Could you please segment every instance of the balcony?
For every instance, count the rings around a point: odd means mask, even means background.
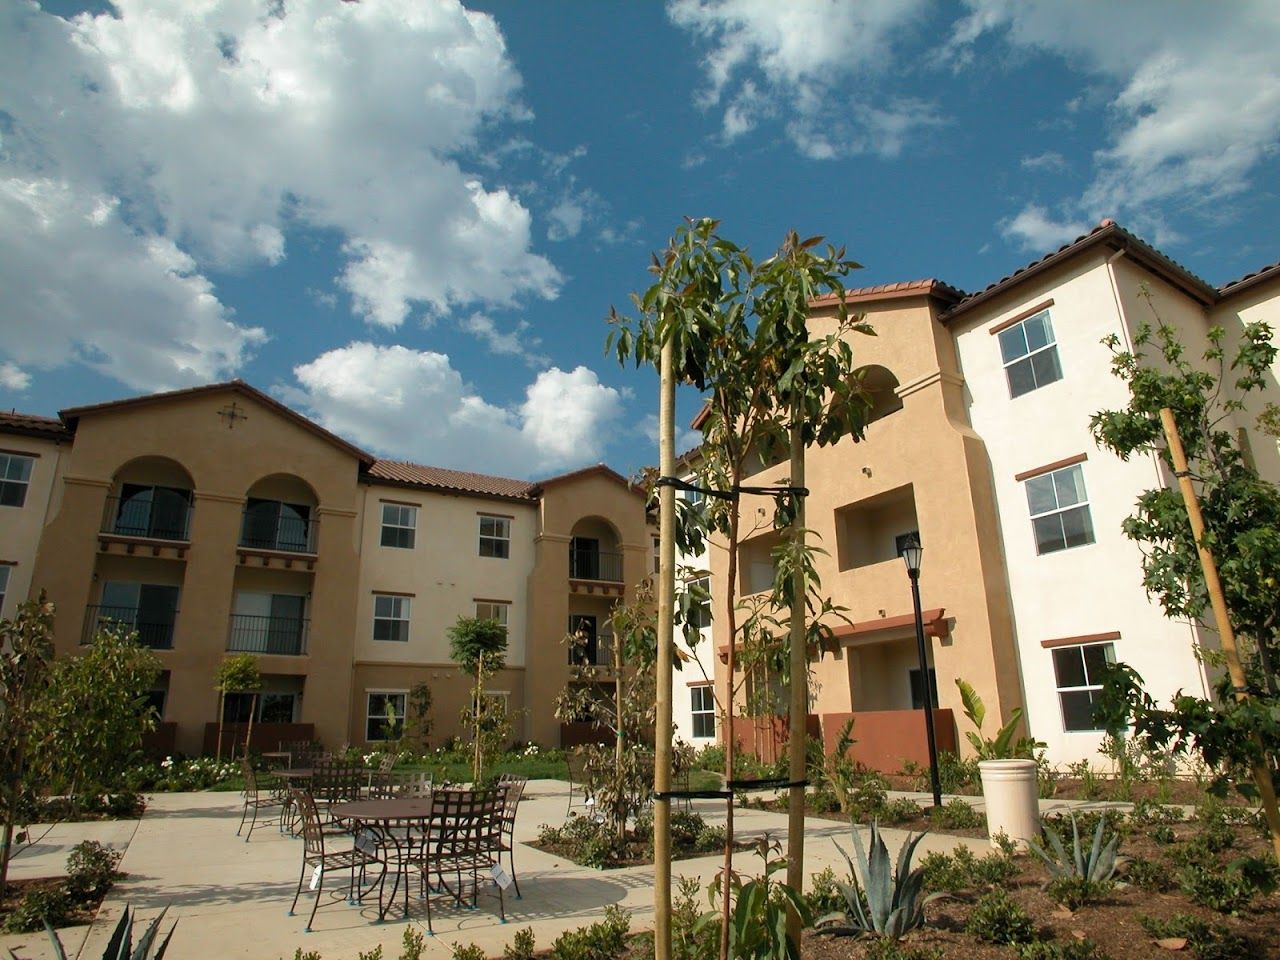
[[[101,532],[119,536],[143,538],[170,541],[188,541],[192,506],[176,495],[167,499],[157,500],[135,496],[125,498],[116,496],[108,497]]]
[[[621,553],[592,550],[570,549],[570,577],[574,579],[592,580],[619,583],[623,583],[623,557]]]
[[[303,561],[307,569],[313,569],[316,551],[317,521],[311,518],[311,508],[304,505],[250,498],[242,519],[242,528],[238,549],[240,562],[245,565],[252,558],[264,567],[291,569],[297,558]]]
[[[232,614],[230,620],[230,629],[227,646],[227,651],[275,655],[299,656],[306,654],[309,619],[256,615]]]
[[[134,606],[90,605],[86,607],[86,615],[81,641],[82,645],[90,645],[99,629],[112,629],[120,627],[137,634],[138,643],[154,650],[167,650],[173,648],[174,620],[178,611],[172,611],[166,619],[156,616],[155,611]]]
[[[598,636],[575,642],[569,646],[568,660],[569,666],[613,668],[614,656],[613,650],[614,640],[613,634],[603,633]]]

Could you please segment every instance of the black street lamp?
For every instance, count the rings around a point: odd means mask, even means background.
[[[911,583],[914,611],[916,634],[929,758],[930,776],[934,808],[942,805],[936,742],[933,717],[932,694],[919,588],[919,579],[923,549],[914,535],[903,548],[902,554]]]

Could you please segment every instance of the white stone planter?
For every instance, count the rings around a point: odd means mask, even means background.
[[[1020,759],[980,761],[979,768],[982,782],[989,836],[995,847],[995,838],[1002,832],[1020,848],[1025,851],[1029,840],[1039,840],[1041,826],[1039,812],[1037,781],[1037,765],[1034,760]]]

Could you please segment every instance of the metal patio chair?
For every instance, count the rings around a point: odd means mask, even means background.
[[[275,810],[274,819],[265,820],[264,825],[275,823],[283,827],[288,802],[284,792],[283,783],[269,774],[256,772],[247,758],[241,757],[240,762],[244,784],[242,817],[236,835],[240,836],[246,819],[250,820],[248,833],[243,836],[246,844],[256,827],[259,811],[266,810]]]
[[[369,867],[376,865],[381,867],[377,881],[380,903],[386,874],[386,862],[375,852],[355,846],[350,834],[343,835],[325,832],[314,798],[303,790],[292,788],[290,792],[290,799],[301,820],[304,845],[302,863],[297,889],[288,914],[293,915],[310,867],[315,878],[316,897],[304,931],[311,932],[311,924],[323,896],[326,876],[332,871],[349,871],[349,879],[346,900],[350,902],[363,901],[365,891],[361,889],[357,897],[357,874],[364,879]],[[372,891],[374,883],[368,884],[368,890]],[[332,850],[330,844],[340,846]]]

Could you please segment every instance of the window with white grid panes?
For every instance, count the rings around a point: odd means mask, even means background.
[[[484,557],[507,559],[510,554],[510,519],[505,517],[479,515],[479,556]]]
[[[23,507],[28,490],[34,458],[12,453],[0,453],[0,506]]]
[[[709,683],[690,687],[691,700],[692,722],[691,737],[696,738],[713,738],[715,734],[715,702],[713,690]]]
[[[1048,309],[1044,310],[1001,331],[997,335],[1011,398],[1015,398],[1062,379],[1063,375]]]
[[[1110,642],[1096,643],[1059,647],[1052,650],[1056,687],[1061,709],[1064,730],[1071,732],[1089,732],[1102,730],[1102,726],[1094,716],[1094,708],[1103,688],[1102,680],[1106,667],[1115,661],[1114,644]]]
[[[409,638],[409,631],[411,604],[411,598],[406,596],[379,594],[374,594],[373,639],[377,641],[407,642]]]
[[[382,503],[381,546],[410,549],[415,547],[417,506],[391,503]]]
[[[1045,554],[1094,543],[1095,539],[1088,499],[1081,464],[1075,464],[1027,479],[1025,485],[1037,554]]]

